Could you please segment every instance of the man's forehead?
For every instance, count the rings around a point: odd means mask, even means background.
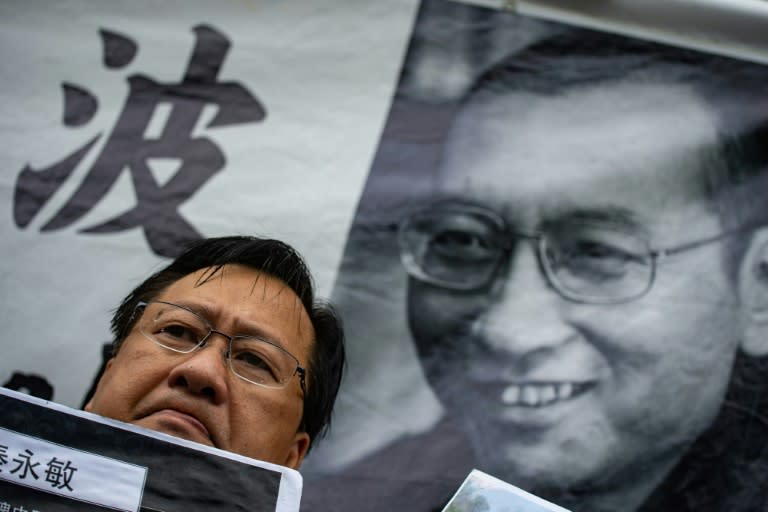
[[[273,291],[275,295],[282,294],[283,290],[297,300],[299,300],[297,295],[287,284],[277,277],[256,268],[241,264],[233,263],[209,266],[197,269],[183,276],[173,283],[169,288],[176,286],[181,289],[192,289],[209,287],[214,288],[218,287],[226,290],[232,288],[233,282],[237,283],[238,289],[248,290],[249,294],[264,292],[268,290]]]
[[[313,339],[314,335],[309,315],[299,298],[292,289],[276,277],[243,265],[228,264],[220,267],[205,267],[184,276],[167,287],[156,299],[184,304],[212,321],[226,315],[232,316],[243,329],[247,329],[250,323],[258,323],[263,328],[266,323],[273,324],[280,329],[303,338]]]
[[[719,172],[722,168],[715,115],[712,109],[687,86],[673,84],[615,82],[575,88],[553,96],[522,92],[486,95],[469,104],[459,115],[447,141],[437,187],[440,194],[469,196],[505,208],[532,202],[541,209],[577,207],[604,202],[622,203],[633,198],[650,206],[656,201],[670,206],[669,198],[700,201],[705,198],[705,172]]]
[[[543,145],[548,154],[555,162],[570,159],[569,150],[577,148],[594,152],[596,158],[608,159],[635,156],[646,149],[641,143],[652,143],[656,152],[665,153],[667,148],[684,147],[694,149],[702,144],[710,144],[717,139],[716,115],[712,107],[688,85],[665,83],[620,81],[574,87],[555,94],[544,95],[526,91],[490,92],[481,93],[461,110],[449,134],[446,146],[447,159],[456,159],[464,152],[451,150],[476,144],[487,147],[511,146],[519,157],[535,155],[533,151]],[[510,171],[517,174],[523,171],[510,166]],[[610,141],[621,143],[619,147],[607,145]]]

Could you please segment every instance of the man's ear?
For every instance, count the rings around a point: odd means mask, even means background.
[[[286,466],[298,470],[310,446],[311,442],[310,436],[305,432],[297,432],[284,464]]]
[[[742,259],[738,274],[740,299],[742,308],[743,330],[741,345],[742,351],[753,358],[768,355],[768,228],[762,228],[753,233],[752,239]]]

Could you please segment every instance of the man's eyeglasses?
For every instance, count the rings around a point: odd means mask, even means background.
[[[537,233],[527,234],[512,230],[500,216],[491,210],[476,205],[447,203],[437,205],[405,218],[398,226],[402,261],[410,276],[430,284],[459,291],[476,290],[490,284],[512,253],[519,241],[528,240],[536,244],[538,262],[550,286],[563,297],[576,302],[600,304],[627,302],[646,294],[653,284],[659,259],[716,241],[732,233],[726,233],[671,248],[653,249],[642,236],[624,229],[617,223],[583,220],[560,222]]]
[[[138,302],[136,309],[137,314],[141,314],[138,323],[139,330],[148,339],[168,350],[184,354],[190,353],[204,346],[213,334],[217,334],[227,339],[229,343],[226,355],[229,367],[235,375],[250,383],[269,388],[284,388],[294,375],[298,375],[302,392],[306,395],[305,381],[306,371],[299,363],[298,359],[283,348],[268,340],[253,336],[231,336],[214,329],[206,319],[184,306],[162,301]]]

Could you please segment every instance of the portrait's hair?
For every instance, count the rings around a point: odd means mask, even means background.
[[[122,302],[115,312],[110,325],[114,336],[113,355],[118,352],[122,343],[130,333],[137,319],[134,314],[138,303],[152,300],[170,285],[190,274],[204,268],[212,268],[199,281],[204,282],[216,275],[224,265],[235,264],[245,266],[280,280],[298,296],[311,321],[315,334],[315,339],[307,370],[307,391],[304,401],[302,428],[314,441],[325,434],[330,424],[332,410],[339,388],[345,363],[344,335],[340,317],[330,304],[316,300],[312,276],[304,260],[292,247],[278,240],[244,236],[231,236],[205,239],[192,244],[169,265],[152,275],[134,289]]]
[[[459,110],[469,105],[490,101],[514,91],[549,96],[576,89],[629,81],[635,84],[665,84],[687,86],[709,106],[716,117],[718,134],[717,148],[723,165],[706,165],[701,174],[705,196],[719,215],[724,229],[745,229],[741,236],[731,237],[724,248],[724,268],[733,281],[754,228],[768,225],[768,66],[591,30],[570,29],[508,56],[482,73],[462,98]],[[710,427],[696,440],[668,478],[641,510],[684,510],[741,511],[764,510],[768,503],[763,490],[768,474],[768,358],[751,358],[740,352],[735,361],[728,391],[718,416]]]

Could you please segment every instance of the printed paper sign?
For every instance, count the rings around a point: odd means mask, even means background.
[[[174,437],[0,388],[0,478],[0,512],[98,512],[110,510],[152,512],[299,512],[303,478],[296,470]]]
[[[138,511],[140,505],[147,473],[147,468],[70,448],[5,429],[0,428],[0,479],[17,484],[77,500],[123,511]]]
[[[470,512],[496,510],[513,510],[517,512],[569,512],[568,510],[540,498],[517,487],[478,470],[473,470],[443,511],[444,512]]]

